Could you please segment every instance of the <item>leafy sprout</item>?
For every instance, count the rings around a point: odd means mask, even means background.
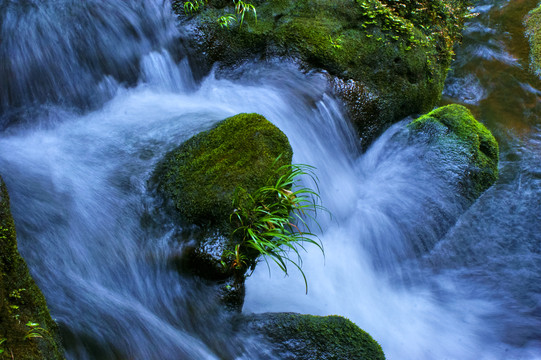
[[[231,14],[225,14],[227,15],[220,16],[217,20],[218,24],[223,28],[229,28],[233,23],[237,22],[237,18],[235,15]]]
[[[35,323],[31,321],[28,321],[25,325],[29,328],[27,331],[26,336],[25,334],[24,339],[37,338],[43,338],[43,333],[44,333],[48,332],[47,331],[38,325],[40,325],[39,323]]]
[[[248,12],[253,12],[256,21],[257,23],[257,15],[256,10],[253,4],[247,3],[241,0],[235,0],[235,9],[236,13],[240,18],[239,24],[242,26],[244,19],[245,13]]]
[[[255,7],[253,4],[245,2],[241,0],[234,0],[235,8],[235,14],[227,14],[220,16],[217,20],[218,24],[222,27],[228,28],[234,23],[238,23],[240,28],[243,26],[245,14],[251,12],[253,13],[256,23],[257,21],[257,12]]]
[[[184,12],[186,15],[190,15],[197,12],[206,2],[206,0],[194,0],[193,2],[191,1],[186,1],[183,6]]]
[[[247,266],[247,258],[244,254],[256,252],[256,260],[260,255],[268,263],[269,258],[275,262],[284,273],[288,276],[288,264],[291,264],[299,270],[304,280],[306,292],[308,288],[306,277],[301,267],[302,261],[300,254],[300,249],[306,251],[305,244],[312,244],[316,246],[324,253],[323,247],[317,236],[310,229],[310,223],[318,224],[315,218],[318,210],[328,211],[318,203],[320,199],[317,186],[317,178],[314,172],[315,168],[311,166],[302,164],[280,166],[275,172],[281,175],[276,182],[271,182],[250,194],[240,186],[236,189],[233,201],[234,211],[229,218],[236,228],[232,234],[241,240],[235,247],[233,266],[239,269]],[[310,177],[316,186],[316,191],[306,187],[300,186],[300,179],[304,176]]]

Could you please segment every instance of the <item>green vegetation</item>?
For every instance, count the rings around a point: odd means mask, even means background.
[[[312,167],[305,165],[291,165],[292,151],[286,136],[263,116],[256,114],[238,114],[221,122],[214,128],[194,136],[169,153],[157,167],[154,176],[159,192],[171,203],[186,222],[200,226],[204,234],[199,245],[190,252],[186,261],[188,270],[208,279],[223,281],[232,277],[236,279],[235,288],[244,282],[247,271],[254,268],[258,259],[273,260],[286,275],[291,264],[300,270],[307,285],[301,266],[300,250],[308,243],[322,248],[315,235],[310,232],[310,223],[317,223],[314,218],[317,210],[325,210],[317,203],[319,198],[317,192],[299,185],[301,176],[311,180],[318,186]]]
[[[181,0],[173,0],[171,4],[173,11],[178,14],[182,14],[188,16],[193,15],[202,10],[207,3],[207,1],[205,0],[183,1]]]
[[[286,275],[288,274],[287,263],[293,264],[302,274],[307,292],[308,287],[305,275],[300,266],[301,260],[299,248],[304,250],[304,243],[312,243],[324,251],[319,242],[315,241],[316,236],[310,232],[308,224],[305,219],[309,218],[316,222],[314,216],[317,210],[326,210],[316,202],[320,195],[308,188],[296,186],[303,175],[309,175],[317,185],[316,179],[313,172],[314,168],[306,165],[285,165],[276,169],[275,173],[280,177],[275,181],[271,178],[268,184],[258,189],[251,194],[241,187],[237,187],[233,203],[235,208],[231,216],[235,246],[235,251],[224,254],[226,258],[232,257],[231,266],[242,271],[250,265],[250,250],[254,250],[266,260],[270,257]],[[291,258],[290,253],[295,253],[297,260]],[[254,267],[257,257],[251,262]]]
[[[257,15],[256,8],[251,4],[245,2],[241,0],[233,0],[235,7],[235,14],[227,14],[220,16],[217,20],[218,24],[222,27],[229,28],[231,24],[236,23],[241,27],[243,26],[244,18],[246,13],[252,12],[256,22],[257,22]]]
[[[277,358],[294,358],[300,360],[332,359],[367,360],[384,360],[385,356],[380,345],[368,334],[348,319],[340,316],[316,316],[291,313],[265,313],[245,317],[242,326],[247,326],[247,331],[264,335],[272,344]]]
[[[220,122],[214,129],[197,134],[169,153],[155,171],[155,177],[158,183],[158,189],[167,199],[171,199],[177,210],[188,222],[201,226],[208,226],[227,231],[230,227],[229,218],[233,210],[233,199],[236,188],[240,186],[250,193],[265,185],[274,174],[272,165],[280,154],[282,156],[275,165],[279,167],[291,163],[292,151],[286,136],[277,128],[262,116],[257,114],[240,114]]]
[[[469,197],[475,199],[495,182],[498,177],[498,167],[499,149],[498,144],[489,130],[482,124],[476,120],[468,109],[461,105],[451,104],[437,109],[420,117],[409,124],[409,128],[416,132],[426,135],[429,141],[436,144],[444,153],[445,159],[452,159],[463,156],[469,164],[468,170],[464,173],[465,179],[464,188],[468,189]]]
[[[59,346],[60,342],[56,332],[57,327],[51,318],[44,297],[28,272],[26,264],[18,252],[15,229],[9,206],[9,199],[7,191],[3,182],[0,177],[0,359],[34,360],[39,359],[64,359],[62,352]]]
[[[245,2],[242,0],[233,0],[235,13],[229,13],[219,16],[216,20],[220,27],[229,28],[236,23],[241,28],[243,24],[246,13],[252,13],[256,22],[257,22],[257,12],[255,6],[249,2]],[[174,0],[172,3],[172,8],[179,14],[181,10],[186,15],[191,16],[203,9],[203,7],[207,4],[207,0],[198,0],[190,1]]]
[[[531,67],[535,74],[541,78],[541,4],[537,8],[531,11],[525,21],[526,27],[526,33],[528,37],[530,44],[530,49]]]

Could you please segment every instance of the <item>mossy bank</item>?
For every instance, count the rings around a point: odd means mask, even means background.
[[[219,61],[222,66],[234,66],[248,60],[264,60],[277,57],[296,60],[306,69],[325,70],[329,75],[329,83],[344,100],[361,137],[367,141],[372,139],[390,124],[410,114],[423,113],[432,109],[440,99],[446,74],[453,56],[453,46],[459,38],[466,12],[465,1],[453,0],[422,1],[354,0],[252,1],[257,10],[257,22],[250,12],[245,14],[243,25],[235,24],[228,29],[219,27],[217,19],[225,14],[236,13],[230,2],[210,0],[195,17],[186,17],[182,7],[183,1],[175,1],[174,5],[182,20],[193,22],[193,31],[190,37],[197,54],[203,56],[209,66]]]
[[[499,146],[493,135],[482,123],[478,122],[466,107],[456,104],[452,104],[437,109],[420,117],[409,124],[409,128],[413,133],[432,144],[434,148],[442,152],[442,162],[450,165],[454,171],[460,171],[459,178],[459,189],[466,198],[471,201],[479,197],[481,193],[489,188],[498,179]]]
[[[30,275],[26,264],[17,249],[15,226],[11,215],[8,192],[2,178],[0,177],[0,299],[1,303],[0,308],[0,346],[0,359],[32,360],[41,359],[47,360],[64,359],[57,332],[57,326],[51,318],[44,298],[41,292]]]
[[[541,4],[536,9],[532,10],[528,15],[525,22],[526,28],[526,34],[528,37],[530,45],[530,51],[531,67],[534,73],[541,79]]]

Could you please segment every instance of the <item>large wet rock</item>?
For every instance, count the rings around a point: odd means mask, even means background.
[[[329,85],[343,99],[349,110],[350,116],[365,144],[369,142],[390,124],[408,115],[426,112],[433,108],[440,99],[444,82],[453,54],[452,47],[459,37],[466,9],[463,1],[453,0],[398,1],[384,0],[314,0],[292,1],[277,0],[253,2],[257,10],[257,22],[251,13],[245,13],[243,25],[232,24],[230,29],[221,28],[216,20],[221,16],[235,12],[231,1],[211,1],[194,17],[190,17],[191,39],[198,55],[202,57],[208,66],[218,62],[224,67],[236,66],[248,60],[266,60],[274,58],[294,59],[307,70],[323,70],[329,74]],[[184,1],[175,1],[177,12],[185,19],[181,5]]]
[[[313,360],[331,359],[366,360],[383,360],[385,357],[380,345],[368,334],[348,319],[340,316],[323,316],[303,315],[295,313],[265,313],[245,316],[238,316],[236,326],[251,335],[256,334],[261,336],[271,344],[273,355],[280,359]]]
[[[527,17],[525,22],[526,26],[526,35],[528,36],[530,45],[530,53],[531,65],[532,69],[537,76],[541,78],[541,5],[535,9],[530,12]]]
[[[197,235],[195,245],[187,246],[179,260],[180,268],[206,279],[223,282],[223,299],[238,309],[242,304],[244,293],[243,282],[247,267],[238,268],[233,265],[234,261],[233,256],[235,246],[239,241],[235,238],[230,218],[234,211],[233,200],[237,188],[241,186],[248,194],[270,183],[275,183],[279,176],[276,171],[280,166],[291,164],[292,150],[286,135],[262,116],[257,114],[240,114],[224,120],[214,128],[196,135],[168,154],[155,171],[154,177],[159,191],[181,217],[185,226],[195,225]],[[254,266],[258,253],[247,253],[247,264]]]
[[[434,151],[438,151],[439,166],[442,171],[449,171],[448,176],[455,175],[460,191],[470,202],[477,199],[481,193],[490,187],[498,179],[498,171],[499,149],[498,144],[491,132],[481,123],[477,121],[468,109],[462,105],[452,104],[437,109],[412,121],[408,126],[416,138],[428,142]]]
[[[0,300],[0,348],[3,352],[0,357],[8,359],[27,360],[45,359],[49,360],[56,359],[64,359],[63,352],[57,330],[57,325],[51,318],[45,299],[40,290],[31,277],[25,262],[18,252],[15,227],[11,214],[8,193],[2,178],[0,178]]]

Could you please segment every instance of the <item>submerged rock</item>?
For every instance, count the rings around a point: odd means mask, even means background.
[[[238,316],[237,325],[244,331],[262,336],[270,343],[274,354],[277,358],[284,359],[309,360],[332,359],[365,360],[383,360],[385,357],[381,347],[371,336],[349,320],[340,316],[322,316],[304,315],[293,313],[264,313],[246,316]]]
[[[64,359],[56,324],[51,318],[44,298],[40,290],[31,277],[25,262],[18,252],[15,228],[10,209],[9,198],[4,182],[0,176],[0,300],[0,349],[3,353],[2,358],[19,360],[54,359]]]
[[[278,175],[275,170],[282,165],[291,164],[292,150],[287,137],[275,126],[259,114],[240,114],[224,120],[211,130],[203,132],[189,139],[167,155],[157,168],[154,175],[159,191],[174,207],[186,224],[192,224],[198,227],[200,235],[193,246],[187,246],[179,261],[181,269],[191,272],[203,278],[224,283],[224,300],[238,309],[242,304],[244,275],[247,268],[240,270],[229,265],[236,244],[230,219],[234,209],[233,202],[235,191],[238,186],[250,192],[277,180]],[[254,261],[258,254],[254,254],[248,261]],[[231,284],[232,277],[236,280],[236,284]]]
[[[232,2],[211,0],[196,17],[191,17],[192,42],[198,56],[202,56],[209,67],[217,61],[223,66],[235,66],[249,60],[265,60],[278,57],[296,60],[305,69],[323,70],[328,73],[331,87],[345,102],[362,139],[367,143],[390,124],[408,115],[429,111],[439,101],[447,71],[453,55],[452,47],[459,37],[466,11],[465,2],[458,0],[393,1],[387,0],[312,0],[294,1],[274,0],[253,2],[257,10],[257,22],[252,12],[245,11],[242,24],[233,22],[229,29],[220,27],[217,21],[221,16],[231,16],[238,19]],[[182,5],[185,1],[176,1],[174,7],[181,18],[186,19]]]
[[[452,168],[454,172],[459,171],[458,178],[460,190],[467,199],[471,201],[478,198],[480,194],[491,186],[498,179],[498,169],[499,149],[498,144],[491,132],[482,124],[478,122],[466,107],[456,104],[452,104],[437,109],[413,121],[408,125],[409,129],[426,141],[435,146],[441,153],[442,166]]]
[[[541,4],[536,9],[532,10],[528,15],[525,22],[526,28],[526,34],[528,37],[530,45],[530,51],[531,65],[532,69],[537,76],[541,78]]]

